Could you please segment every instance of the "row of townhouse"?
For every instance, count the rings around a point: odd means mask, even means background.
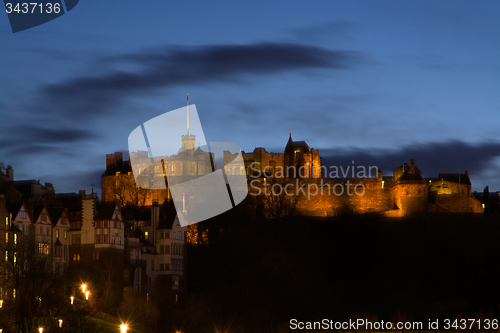
[[[69,254],[69,233],[68,210],[61,206],[48,206],[40,202],[8,202],[4,194],[0,194],[0,218],[2,222],[0,228],[0,250],[3,257],[0,265],[3,269],[4,283],[0,283],[0,300],[15,296],[16,290],[8,287],[9,277],[15,270],[9,268],[20,265],[24,271],[30,270],[30,265],[35,265],[39,255],[47,258],[46,269],[55,274],[63,274],[67,271]]]
[[[119,201],[102,203],[100,210],[96,210],[96,195],[86,195],[81,201],[81,215],[78,211],[70,212],[70,239],[69,268],[75,270],[79,267],[102,267],[104,262],[108,269],[110,265],[119,266],[124,278],[124,285],[132,286],[137,296],[148,294],[154,292],[156,287],[167,287],[175,295],[185,290],[186,266],[186,249],[187,227],[181,227],[172,200],[160,205],[156,202],[151,206],[122,208]]]
[[[84,190],[77,194],[65,194],[55,195],[51,187],[49,201],[42,194],[35,198],[29,195],[16,195],[14,186],[6,186],[0,183],[0,193],[0,219],[5,222],[0,224],[0,248],[4,250],[5,264],[22,265],[25,270],[29,270],[30,258],[20,254],[19,244],[30,244],[38,255],[43,255],[48,258],[53,273],[84,276],[86,271],[90,280],[96,268],[103,267],[107,269],[111,266],[120,273],[114,276],[118,287],[132,286],[138,296],[154,293],[156,287],[168,288],[176,296],[185,289],[186,267],[186,243],[187,229],[180,226],[173,203],[167,202],[162,205],[154,202],[153,206],[123,209],[118,201],[99,204],[96,193],[86,194]],[[0,301],[16,291],[0,286]],[[6,187],[10,192],[5,191]]]

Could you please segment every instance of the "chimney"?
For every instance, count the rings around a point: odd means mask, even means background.
[[[6,171],[6,175],[13,180],[14,180],[14,172],[12,166],[8,165]]]
[[[106,154],[106,169],[108,170],[113,167],[114,167],[114,159],[115,155],[113,154]]]
[[[410,164],[410,165],[413,169],[414,165],[414,159],[411,159]]]

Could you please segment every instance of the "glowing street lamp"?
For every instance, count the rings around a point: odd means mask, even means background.
[[[87,301],[89,297],[89,291],[87,291],[85,292],[86,298]]]
[[[43,327],[39,327],[39,333],[43,333]]]
[[[71,303],[72,306],[74,303],[74,296],[72,296],[70,297]]]
[[[63,324],[63,320],[61,319],[59,319],[59,327],[61,328]]]
[[[128,328],[128,325],[126,324],[121,324],[120,327],[120,332],[122,333],[126,333]]]
[[[87,287],[86,284],[82,284],[81,286],[82,290],[82,294],[83,292],[85,295],[86,287]]]
[[[4,307],[3,306],[3,300],[0,300],[0,308]],[[1,332],[0,331],[0,333],[1,333]]]

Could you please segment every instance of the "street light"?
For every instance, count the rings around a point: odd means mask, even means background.
[[[70,297],[71,301],[71,305],[75,304],[74,303],[74,296],[72,296]]]
[[[83,292],[85,295],[86,288],[86,284],[82,284],[81,286],[82,290],[82,294]]]
[[[89,297],[89,291],[87,291],[85,292],[86,298],[87,301]]]
[[[43,333],[43,327],[39,327],[39,333]]]
[[[3,306],[3,300],[0,300],[0,308],[4,307]],[[0,331],[0,333],[1,333],[1,332]]]
[[[63,320],[61,319],[59,319],[59,327],[61,328],[63,324]]]
[[[128,325],[127,324],[123,324],[123,322],[120,326],[120,332],[122,333],[126,333],[128,328]]]

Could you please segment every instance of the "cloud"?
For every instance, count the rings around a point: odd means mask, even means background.
[[[246,45],[221,45],[186,48],[176,47],[166,47],[159,49],[149,50],[134,54],[119,55],[100,59],[106,65],[120,65],[121,70],[116,70],[94,77],[79,77],[63,82],[45,85],[41,90],[44,98],[44,105],[51,105],[53,112],[73,115],[79,119],[108,113],[112,108],[132,95],[153,93],[161,88],[175,87],[181,85],[200,85],[216,82],[244,82],[244,75],[268,75],[305,69],[330,69],[343,70],[352,68],[364,62],[366,57],[358,52],[343,50],[332,51],[324,48],[294,44],[261,43]],[[131,68],[125,72],[124,67]]]
[[[353,148],[355,149],[321,149],[320,152],[322,159],[323,165],[328,166],[334,165],[338,166],[342,166],[352,165],[353,159],[356,166],[376,166],[383,171],[384,175],[392,175],[392,170],[404,163],[409,163],[410,159],[414,159],[416,165],[422,172],[425,177],[437,177],[439,172],[444,173],[456,173],[468,170],[471,178],[498,168],[494,161],[500,156],[500,142],[484,142],[476,144],[472,144],[459,141],[450,141],[448,142],[434,142],[419,144],[414,144],[393,150],[387,149]]]
[[[22,154],[37,155],[51,153],[56,153],[57,150],[67,151],[75,143],[98,139],[100,135],[97,135],[90,130],[63,128],[53,128],[36,125],[13,125],[4,129],[5,139],[0,141],[0,146],[7,155],[17,155]]]

